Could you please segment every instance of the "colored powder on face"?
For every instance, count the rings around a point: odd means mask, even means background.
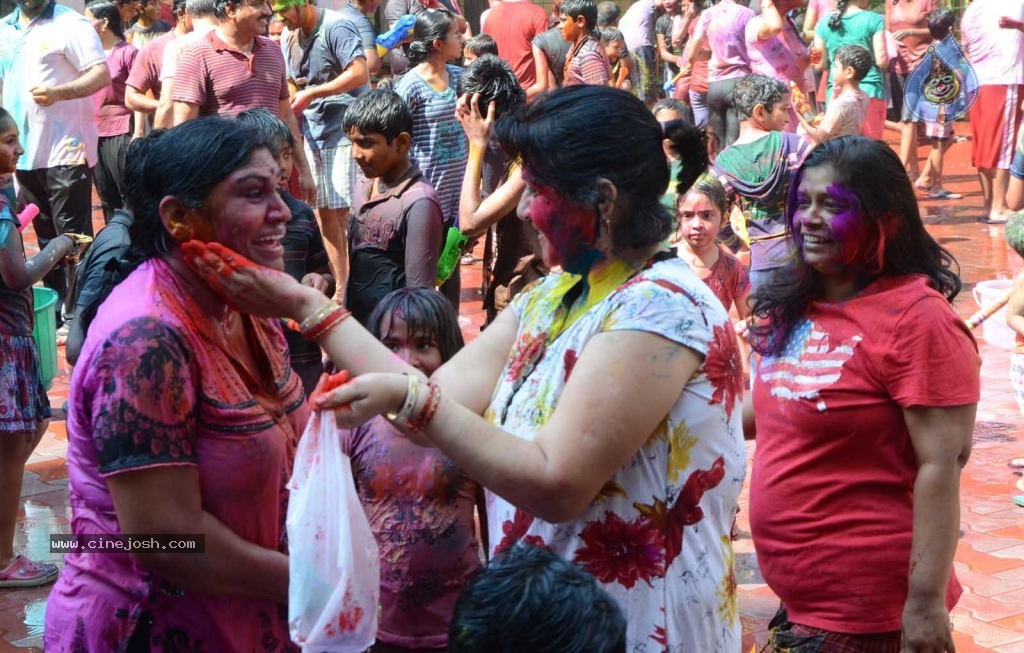
[[[829,225],[833,239],[840,248],[839,261],[846,265],[853,264],[863,257],[866,251],[869,228],[862,214],[860,201],[856,194],[836,181],[827,187],[828,194],[837,205],[843,208],[834,214]]]
[[[550,265],[560,265],[569,272],[581,272],[586,270],[599,255],[593,248],[597,236],[596,229],[598,220],[595,209],[570,200],[550,187],[537,186],[536,194],[529,208],[529,217],[533,223],[549,242],[551,254]]]

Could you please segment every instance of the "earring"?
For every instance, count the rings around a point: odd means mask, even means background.
[[[182,223],[178,223],[170,226],[171,236],[178,242],[185,242],[193,238],[193,230],[191,226]]]

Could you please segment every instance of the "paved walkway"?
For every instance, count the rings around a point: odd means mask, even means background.
[[[966,592],[952,615],[958,653],[981,651],[1024,653],[1024,510],[1011,503],[1016,477],[1006,464],[1011,458],[1024,456],[1024,419],[1018,414],[1008,380],[1009,352],[979,340],[983,357],[982,396],[974,438],[974,452],[962,478],[962,536],[956,557],[956,569]],[[965,316],[977,310],[969,291],[981,280],[1010,277],[1022,268],[1022,261],[1006,246],[1001,228],[979,224],[981,200],[973,170],[969,164],[970,142],[960,142],[951,149],[947,164],[947,188],[966,195],[961,201],[922,201],[922,211],[930,232],[959,259],[965,289],[954,305]],[[60,562],[60,555],[49,554],[48,534],[69,532],[70,511],[67,498],[66,433],[64,421],[56,419],[29,462],[22,491],[26,507],[17,532],[16,548],[36,559]],[[737,544],[737,564],[745,653],[754,644],[764,644],[767,623],[777,607],[777,600],[760,578],[746,520],[747,492],[743,492],[739,523],[742,535]],[[0,650],[40,650],[44,609],[48,588],[0,591]],[[479,274],[474,266],[465,266],[462,314],[466,337],[474,337],[482,320],[478,290]],[[61,369],[50,394],[53,405],[58,408],[67,396],[68,370],[62,358]]]

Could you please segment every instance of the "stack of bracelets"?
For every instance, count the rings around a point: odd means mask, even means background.
[[[407,375],[407,390],[404,402],[400,410],[396,413],[387,413],[386,418],[413,433],[419,433],[431,422],[439,406],[441,398],[441,391],[437,386],[431,383],[425,383],[418,377],[411,375]],[[425,399],[417,412],[416,407],[420,402],[421,394],[425,394]],[[422,389],[425,384],[427,390],[423,393]]]
[[[351,315],[350,311],[333,301],[328,301],[314,313],[303,321],[299,326],[299,330],[306,339],[314,341],[325,335],[340,324]]]

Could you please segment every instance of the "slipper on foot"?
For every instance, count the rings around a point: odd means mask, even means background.
[[[1020,469],[1024,469],[1024,458],[1016,458],[1011,460],[1007,463],[1011,468]]]
[[[951,192],[945,189],[938,189],[940,190],[928,191],[929,198],[933,200],[951,200],[962,199],[963,195]]]
[[[6,569],[0,570],[0,588],[20,588],[41,586],[54,582],[60,573],[58,569],[54,564],[33,562],[19,554]]]
[[[1021,507],[1024,507],[1024,495],[1015,495],[1012,499],[1015,504]]]
[[[978,219],[978,221],[984,224],[995,225],[1005,225],[1007,221],[1007,218],[998,218],[996,219],[988,217],[983,217]]]

